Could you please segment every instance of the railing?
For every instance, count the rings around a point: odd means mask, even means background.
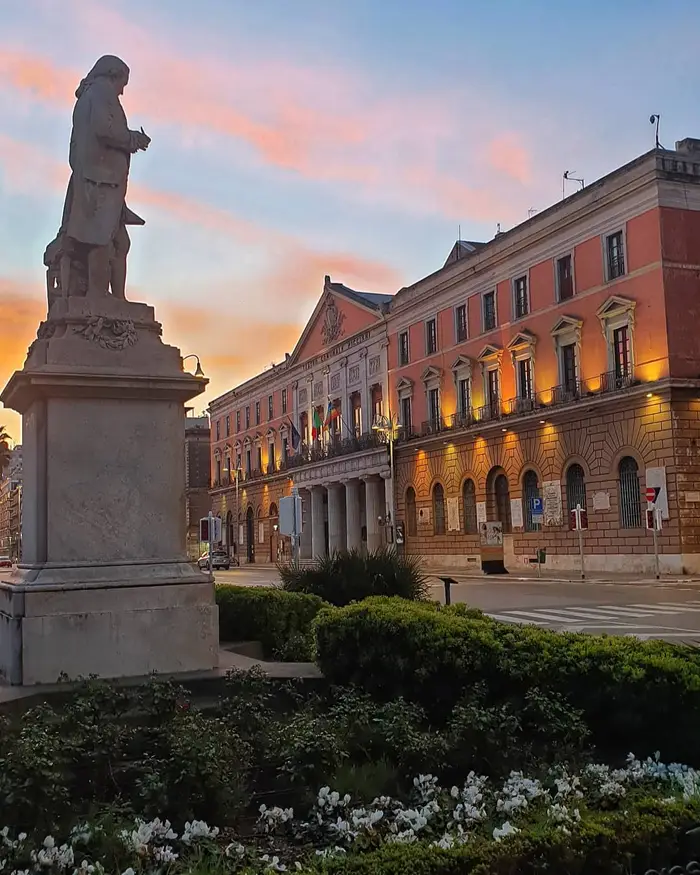
[[[584,386],[581,380],[575,380],[567,384],[553,387],[551,391],[552,395],[551,402],[552,405],[560,405],[570,403],[580,398],[584,393]]]
[[[445,430],[445,423],[442,417],[435,418],[435,417],[421,423],[421,436],[427,436],[433,434],[439,433]]]
[[[611,371],[600,375],[600,386],[599,391],[603,393],[616,392],[630,387],[634,385],[638,382],[635,378],[633,369],[629,368],[622,371]]]
[[[458,412],[451,415],[447,420],[448,428],[453,429],[466,428],[474,424],[475,420],[474,412],[470,409],[465,412]]]

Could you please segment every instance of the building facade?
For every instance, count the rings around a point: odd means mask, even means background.
[[[0,478],[0,555],[7,555],[14,561],[18,561],[21,557],[21,525],[22,503],[22,446],[17,446],[11,452],[10,461]]]
[[[185,418],[185,487],[187,542],[188,555],[194,562],[198,559],[203,549],[199,541],[199,521],[208,515],[211,507],[210,487],[211,483],[210,472],[210,425],[208,416],[187,416]]]
[[[386,317],[390,296],[355,291],[326,277],[323,293],[293,352],[286,359],[211,403],[213,511],[221,517],[224,545],[244,562],[268,563],[291,557],[291,545],[278,531],[278,500],[299,488],[304,507],[304,529],[301,545],[302,559],[341,549],[380,546],[387,537],[387,512],[391,505],[391,483],[387,447],[371,423],[384,412],[388,389],[388,348]]]
[[[405,522],[407,550],[422,554],[434,565],[465,567],[479,563],[481,522],[499,521],[503,527],[506,565],[516,569],[545,547],[550,568],[577,569],[580,563],[578,533],[571,530],[570,511],[578,505],[587,510],[589,528],[583,536],[586,566],[591,570],[649,572],[655,569],[653,534],[646,527],[646,487],[658,487],[664,526],[658,537],[662,572],[700,572],[700,336],[695,321],[700,313],[700,140],[677,143],[676,151],[654,150],[483,246],[465,244],[443,269],[395,295],[389,318],[390,394],[403,419],[403,441],[396,454],[397,514]]]
[[[248,561],[273,561],[281,551],[275,523],[279,498],[298,487],[304,500],[303,557],[317,556],[341,547],[374,547],[391,540],[391,525],[402,523],[406,551],[420,554],[434,567],[467,568],[480,565],[482,523],[501,523],[506,566],[516,570],[545,548],[547,566],[568,571],[580,567],[579,536],[571,527],[571,509],[585,508],[589,526],[582,536],[587,569],[647,573],[655,569],[654,538],[647,526],[646,489],[654,487],[663,527],[657,538],[662,572],[700,573],[700,207],[700,140],[683,140],[672,150],[653,150],[487,243],[458,241],[442,269],[392,296],[360,294],[326,278],[323,295],[294,352],[281,363],[212,403],[212,466],[214,510],[224,518],[227,542],[240,544]],[[370,428],[377,414],[397,417],[401,426],[392,469],[383,436]]]

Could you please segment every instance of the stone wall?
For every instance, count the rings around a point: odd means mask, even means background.
[[[575,570],[579,564],[578,535],[567,527],[566,472],[571,463],[579,463],[584,470],[589,526],[584,538],[588,570],[653,571],[653,535],[644,528],[621,528],[619,517],[618,464],[625,455],[638,462],[640,493],[644,491],[646,468],[665,466],[670,517],[658,537],[663,571],[691,571],[700,551],[700,504],[688,500],[687,492],[700,491],[700,454],[697,447],[700,401],[655,395],[649,398],[641,391],[600,403],[579,405],[569,411],[560,411],[547,423],[504,420],[503,427],[477,438],[473,433],[446,432],[431,443],[416,441],[402,445],[397,451],[397,520],[406,520],[406,491],[410,485],[415,489],[419,521],[416,537],[407,536],[407,551],[423,554],[429,564],[466,565],[468,555],[479,555],[479,536],[464,534],[463,482],[469,477],[475,481],[477,502],[487,502],[487,519],[496,519],[493,491],[486,488],[495,468],[503,471],[508,479],[511,500],[523,498],[523,476],[530,468],[537,473],[538,482],[559,481],[561,492],[562,524],[530,532],[515,528],[505,544],[507,564],[520,565],[540,547],[547,548],[549,567]],[[459,497],[459,531],[434,536],[432,491],[436,482],[442,483],[446,499]],[[598,494],[598,507],[607,493],[610,509],[594,509],[593,494]],[[679,473],[683,493],[679,512]],[[647,506],[641,495],[642,518]],[[421,508],[427,521],[420,522]]]

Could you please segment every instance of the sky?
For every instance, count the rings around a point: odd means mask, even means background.
[[[58,229],[68,174],[67,156],[75,88],[101,54],[118,54],[132,68],[123,102],[131,128],[143,127],[152,138],[151,148],[133,158],[128,203],[148,224],[132,231],[127,297],[154,305],[166,341],[200,357],[211,386],[197,407],[290,353],[322,290],[324,274],[360,290],[392,293],[441,267],[456,238],[486,240],[560,199],[565,169],[589,183],[654,146],[650,113],[661,113],[661,143],[668,147],[686,136],[700,136],[699,4],[694,0],[590,0],[586,4],[545,0],[429,0],[197,0],[0,0],[0,386],[20,367],[46,308],[43,251]],[[19,416],[0,407],[0,423],[19,441]]]

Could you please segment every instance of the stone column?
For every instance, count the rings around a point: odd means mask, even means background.
[[[342,551],[346,549],[346,524],[345,501],[344,490],[342,484],[338,483],[328,484],[328,516],[329,538],[329,553]]]
[[[360,488],[360,480],[345,480],[346,519],[347,550],[360,550],[362,545],[361,534]]]
[[[325,557],[326,553],[325,536],[324,504],[323,499],[323,487],[319,486],[314,486],[310,488],[311,498],[311,540],[312,554],[313,558]]]
[[[382,535],[378,520],[379,515],[383,517],[385,512],[384,503],[384,490],[383,481],[376,477],[365,477],[366,505],[367,548],[369,552],[379,549],[382,545]]]

